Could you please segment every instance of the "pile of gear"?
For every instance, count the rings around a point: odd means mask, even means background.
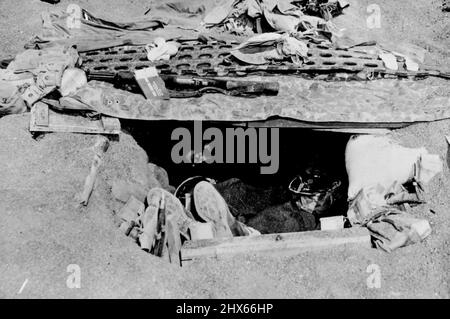
[[[81,78],[78,83],[74,83],[66,70],[70,70],[79,65],[80,61],[77,51],[73,48],[54,47],[46,50],[28,50],[17,55],[15,59],[10,62],[5,69],[0,69],[0,115],[19,113],[25,112],[38,101],[45,97],[58,88],[61,94],[67,95],[73,93],[77,86],[88,82],[83,72]]]
[[[425,148],[416,149],[403,147],[388,138],[368,135],[351,138],[346,149],[346,164],[349,180],[348,199],[350,204],[347,216],[351,224],[365,226],[370,230],[374,246],[385,251],[390,252],[400,247],[419,242],[431,234],[431,227],[426,219],[415,217],[411,208],[415,206],[425,214],[425,185],[437,174],[442,170],[443,165],[439,155],[429,154]]]
[[[132,196],[118,214],[122,220],[120,227],[123,232],[135,240],[143,250],[160,257],[165,257],[172,263],[181,265],[180,252],[183,241],[219,238],[227,238],[235,236],[252,236],[261,235],[258,231],[241,223],[231,213],[224,199],[208,180],[200,178],[191,178],[181,185],[174,194],[160,188],[151,188],[146,198],[147,208],[139,200]],[[183,205],[181,200],[185,201]]]
[[[225,31],[240,35],[251,35],[255,33],[262,33],[274,31],[291,32],[303,31],[318,32],[329,32],[326,22],[341,14],[344,8],[350,5],[345,1],[312,0],[294,1],[262,0],[249,0],[245,1],[239,0],[229,0],[222,5],[217,7],[208,13],[203,20],[203,25],[208,28],[219,28]]]
[[[166,4],[156,8],[153,18],[126,23],[118,23],[98,18],[75,4],[70,4],[65,12],[42,13],[43,26],[42,33],[34,37],[25,47],[29,49],[13,58],[2,60],[0,72],[0,115],[24,112],[42,99],[53,109],[96,113],[119,118],[148,120],[164,116],[170,104],[170,98],[198,97],[207,93],[220,93],[239,96],[254,97],[262,95],[278,95],[279,83],[273,80],[246,81],[243,76],[254,74],[280,75],[285,74],[325,80],[364,80],[391,77],[423,78],[428,76],[449,77],[448,73],[423,66],[423,52],[411,48],[392,50],[372,42],[343,45],[341,32],[336,30],[331,18],[342,13],[348,5],[345,1],[306,0],[302,1],[283,0],[228,0],[204,13],[204,7],[182,7],[178,4]],[[168,20],[158,16],[158,10],[173,10],[174,18]],[[198,25],[191,30],[173,23],[189,20],[189,25]],[[205,14],[201,22],[196,20],[190,21],[186,16],[195,17]],[[246,33],[245,41],[240,37],[233,37],[234,33]],[[181,35],[174,36],[174,29]],[[227,36],[235,40],[226,40]]]

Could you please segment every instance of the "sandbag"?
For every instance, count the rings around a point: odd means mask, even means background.
[[[407,148],[399,145],[389,138],[384,136],[360,135],[362,136],[352,136],[346,146],[345,155],[346,168],[349,180],[348,197],[349,200],[353,200],[360,190],[364,188],[379,184],[386,189],[390,187],[396,182],[402,184],[410,180],[414,177],[418,182],[425,184],[429,182],[431,178],[442,170],[442,162],[438,155],[431,154],[424,148]]]

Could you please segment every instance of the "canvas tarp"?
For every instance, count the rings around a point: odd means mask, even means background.
[[[437,120],[450,117],[450,88],[446,79],[427,79],[418,81],[389,79],[363,82],[328,82],[316,80],[309,80],[287,76],[275,77],[280,82],[280,89],[277,96],[263,96],[255,98],[247,98],[227,96],[216,94],[209,94],[199,98],[181,99],[171,99],[165,117],[169,119],[183,120],[250,121],[264,120],[271,117],[283,117],[307,122],[402,123]],[[248,79],[268,80],[268,77],[249,77]]]

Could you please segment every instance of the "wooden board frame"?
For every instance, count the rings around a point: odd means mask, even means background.
[[[370,234],[366,228],[360,227],[354,227],[346,229],[333,231],[312,231],[289,233],[268,234],[251,237],[239,237],[210,239],[206,240],[188,241],[184,243],[181,250],[182,264],[184,265],[201,258],[209,258],[222,259],[244,254],[272,255],[279,256],[285,256],[298,254],[302,252],[338,247],[339,246],[361,246],[370,249],[371,245]]]
[[[39,132],[66,132],[77,133],[94,134],[119,135],[121,131],[121,127],[119,119],[110,117],[102,116],[100,120],[94,120],[77,115],[60,113],[50,109],[46,103],[38,102],[31,108],[30,121],[30,132],[34,133]]]

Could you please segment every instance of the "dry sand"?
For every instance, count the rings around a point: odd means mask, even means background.
[[[25,298],[36,297],[70,298],[75,297],[207,297],[266,297],[270,298],[349,297],[408,297],[449,298],[449,258],[450,230],[448,168],[429,185],[430,205],[437,213],[418,212],[431,222],[433,234],[423,243],[403,248],[391,254],[365,248],[342,248],[281,258],[260,257],[249,255],[222,261],[208,260],[196,262],[180,269],[141,251],[137,245],[120,233],[115,223],[115,213],[121,204],[111,197],[112,180],[118,178],[136,182],[145,175],[147,156],[125,132],[118,141],[113,142],[105,158],[94,193],[87,208],[79,208],[77,195],[81,192],[85,177],[89,170],[93,153],[91,149],[96,137],[76,134],[49,134],[34,141],[26,128],[29,118],[26,114],[3,117],[0,121],[0,161],[4,168],[0,182],[0,209],[2,221],[0,225],[0,296]],[[450,133],[449,120],[436,123],[418,125],[393,134],[406,144],[425,145],[445,158],[448,147],[443,136]],[[365,283],[369,275],[366,270],[370,264],[378,264],[381,270],[382,284],[381,289],[369,289]],[[67,289],[66,281],[70,274],[66,269],[71,263],[81,266],[81,289]],[[20,295],[19,290],[27,278],[28,282]]]
[[[151,298],[167,297],[232,298],[384,298],[450,298],[450,227],[449,168],[445,166],[443,174],[433,179],[428,188],[429,204],[436,214],[425,211],[416,212],[429,220],[434,232],[425,242],[387,254],[373,249],[357,248],[342,248],[281,258],[260,257],[249,255],[224,261],[206,260],[197,262],[181,269],[143,252],[137,245],[120,233],[115,223],[115,213],[121,205],[111,197],[111,183],[117,178],[146,183],[146,154],[129,135],[123,133],[118,141],[113,142],[100,172],[96,187],[87,208],[79,208],[77,195],[81,192],[85,177],[89,170],[93,153],[90,148],[95,142],[95,137],[76,134],[49,134],[35,140],[28,131],[29,114],[3,117],[0,121],[0,162],[3,168],[0,181],[0,298],[90,298],[94,297]],[[396,10],[388,12],[386,19],[393,19],[402,29],[390,26],[387,30],[395,41],[403,36],[406,40],[414,40],[417,44],[431,42],[445,59],[449,53],[436,47],[440,43],[446,48],[449,30],[439,10],[440,1],[404,1],[389,4],[385,1],[379,1],[380,7],[391,5]],[[17,53],[23,44],[39,26],[39,12],[53,6],[39,1],[4,1],[0,1],[1,56]],[[447,120],[428,124],[419,124],[394,132],[393,136],[406,146],[422,146],[448,160],[448,146],[443,135],[450,135],[450,122]],[[102,17],[119,20],[140,14],[148,7],[141,1],[87,1],[73,1],[95,13],[102,13]],[[81,267],[81,289],[68,289],[66,282],[70,274],[66,268],[73,263]],[[366,270],[370,264],[379,265],[381,273],[381,289],[369,289],[366,282],[369,275]],[[354,10],[364,12],[364,6],[371,1],[360,1]],[[62,1],[57,7],[65,7],[70,1]],[[407,5],[412,9],[401,9]]]

